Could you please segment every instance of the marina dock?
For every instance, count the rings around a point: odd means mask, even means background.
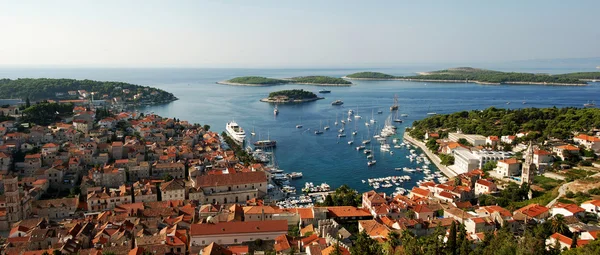
[[[446,166],[442,165],[441,162],[440,158],[428,149],[424,143],[419,141],[418,140],[411,137],[408,133],[409,132],[405,132],[403,136],[403,138],[405,142],[409,142],[414,145],[419,147],[427,156],[431,161],[431,162],[435,164],[440,171],[445,175],[450,178],[457,176],[458,174]]]

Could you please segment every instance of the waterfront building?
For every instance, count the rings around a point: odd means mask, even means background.
[[[198,176],[195,180],[192,180],[193,187],[199,190],[201,193],[199,201],[202,203],[209,203],[213,204],[220,203],[224,204],[231,203],[241,203],[254,198],[260,198],[267,194],[267,178],[265,172],[233,172],[226,174],[211,174]]]

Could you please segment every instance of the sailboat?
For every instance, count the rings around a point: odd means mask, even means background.
[[[374,158],[372,154],[370,155],[369,155],[366,157],[371,159],[367,162],[368,167],[369,166],[372,166],[376,164],[376,160]],[[371,144],[371,149],[368,151],[371,152],[372,150],[372,146]],[[367,149],[366,151],[365,149],[365,155],[366,153]]]
[[[318,130],[315,130],[315,135],[319,135],[324,133],[323,132],[321,129],[322,129],[322,121],[320,121],[320,126]]]
[[[329,120],[327,120],[327,124],[324,128],[325,132],[326,131],[330,129],[329,124]]]
[[[373,109],[372,112],[372,116],[370,120],[370,123],[375,123],[376,121],[374,118],[374,113],[373,115],[374,111]]]
[[[362,143],[363,144],[369,144],[371,141],[371,139],[369,137],[369,128],[367,128],[367,133],[368,131],[367,135],[367,139],[368,137],[369,139],[364,140],[363,138]]]
[[[596,107],[594,106],[596,106],[595,101],[589,101],[583,105],[585,109],[586,108]]]
[[[361,117],[362,116],[358,115],[358,106],[357,104],[357,109],[355,114],[354,117],[356,119],[361,119]]]
[[[396,93],[394,96],[394,104],[390,107],[390,111],[394,111],[398,110],[399,106],[398,108],[398,97]]]
[[[276,140],[271,140],[270,138],[270,134],[268,131],[268,136],[267,140],[260,140],[255,142],[254,144],[255,148],[259,148],[263,149],[268,148],[275,148],[277,143]]]
[[[339,125],[338,124],[338,116],[336,112],[336,121],[334,123],[335,126]]]
[[[357,124],[355,121],[355,129],[352,133],[353,136],[356,136],[357,134]]]
[[[251,132],[251,135],[254,136],[256,135],[254,128],[254,122],[253,124],[253,128]]]
[[[302,122],[302,117],[300,117],[300,124],[296,125],[296,128],[299,129],[303,127]]]
[[[279,113],[279,111],[277,105],[276,104],[274,110],[274,114],[276,117]]]
[[[397,123],[401,123],[404,121],[398,117],[398,111],[396,111],[394,120],[393,121],[393,122]]]

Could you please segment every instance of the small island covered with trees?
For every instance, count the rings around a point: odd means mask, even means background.
[[[319,97],[315,94],[313,92],[307,91],[300,89],[295,89],[293,90],[286,90],[271,92],[268,97],[260,100],[261,102],[276,103],[298,103],[314,101],[321,99],[324,97]]]
[[[439,82],[454,83],[471,82],[481,84],[521,84],[544,85],[557,85],[580,86],[587,85],[588,81],[600,80],[600,72],[583,72],[549,75],[551,74],[541,74],[514,72],[505,72],[490,70],[468,67],[460,67],[428,72],[422,72],[412,76],[397,76],[376,72],[361,72],[355,73],[345,76],[345,78],[352,79],[375,80],[395,80],[416,81]]]
[[[127,104],[152,104],[167,103],[178,99],[173,94],[160,89],[147,86],[143,86],[120,82],[66,79],[56,79],[40,78],[36,79],[26,78],[24,79],[0,79],[0,98],[7,98],[37,101],[50,100],[71,100],[86,99],[105,100],[117,101]]]
[[[325,76],[307,76],[288,78],[281,79],[271,78],[256,76],[246,76],[242,77],[238,77],[224,81],[216,82],[219,84],[229,85],[250,86],[269,86],[273,85],[294,84],[319,85],[320,86],[349,86],[353,84],[350,81],[340,78]]]

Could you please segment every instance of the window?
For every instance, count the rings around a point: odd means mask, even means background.
[[[237,239],[234,239],[234,243],[237,243],[238,242]]]

